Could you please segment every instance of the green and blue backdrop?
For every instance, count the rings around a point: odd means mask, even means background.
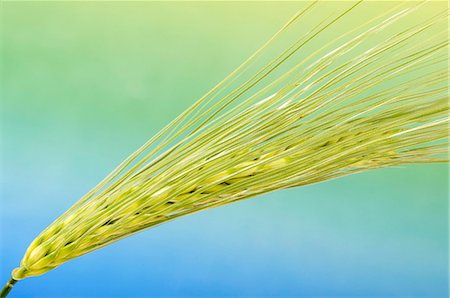
[[[11,269],[17,266],[27,246],[35,236],[106,175],[116,165],[235,68],[270,37],[303,3],[295,2],[76,2],[6,2],[2,4],[1,51],[1,210],[0,275],[2,282],[8,280]],[[276,192],[230,205],[187,216],[151,229],[69,262],[41,277],[26,279],[15,287],[11,297],[58,297],[191,296],[307,296],[448,297],[448,166],[442,165],[411,165],[377,170],[304,187]]]

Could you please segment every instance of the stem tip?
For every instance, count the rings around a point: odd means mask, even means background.
[[[9,293],[13,287],[17,280],[16,280],[11,277],[10,279],[2,289],[0,292],[0,298],[5,298]]]

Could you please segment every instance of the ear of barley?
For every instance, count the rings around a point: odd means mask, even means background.
[[[435,14],[404,27],[405,20],[426,7],[427,3],[399,3],[379,15],[371,15],[360,2],[353,3],[332,17],[311,24],[302,21],[324,4],[310,2],[261,48],[235,71],[122,163],[104,180],[41,233],[29,246],[20,265],[12,274],[13,281],[43,274],[67,261],[97,249],[142,230],[187,214],[253,197],[266,192],[319,182],[342,176],[378,168],[413,163],[444,162],[448,160],[448,62],[447,11]],[[307,50],[308,45],[338,24],[352,18],[356,13],[369,13],[367,20],[320,46]],[[259,59],[282,38],[303,25],[309,29],[298,35],[291,45],[259,69],[252,68]]]

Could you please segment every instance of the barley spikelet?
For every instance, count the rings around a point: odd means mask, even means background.
[[[370,4],[349,1],[346,6],[325,19],[306,21],[323,3],[309,3],[260,49],[235,71],[122,163],[107,177],[46,229],[31,243],[20,265],[12,274],[14,280],[40,275],[70,260],[137,232],[183,215],[253,197],[266,192],[314,183],[367,170],[403,164],[443,162],[448,160],[448,62],[447,11],[431,15],[418,21],[417,15],[431,3],[394,3],[383,14],[370,15]],[[360,13],[368,14],[368,18],[317,47],[308,47],[314,40]],[[292,43],[274,56],[269,53],[287,40]],[[264,61],[264,66],[258,68],[258,61]]]

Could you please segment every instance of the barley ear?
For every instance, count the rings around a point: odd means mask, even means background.
[[[434,1],[393,3],[391,8],[371,15],[371,7],[361,1],[344,3],[330,16],[320,20],[312,11],[327,2],[316,1],[307,4],[259,50],[214,88],[133,153],[95,187],[52,223],[32,241],[25,253],[19,267],[13,270],[11,279],[1,293],[5,297],[16,281],[45,273],[71,260],[141,231],[189,214],[239,201],[273,191],[316,183],[364,171],[407,164],[447,162],[449,158],[448,134],[449,114],[448,89],[448,60],[447,11],[434,12],[425,19],[420,9]],[[370,16],[354,25],[349,21],[365,12]],[[322,33],[332,31],[332,37],[323,38]]]

